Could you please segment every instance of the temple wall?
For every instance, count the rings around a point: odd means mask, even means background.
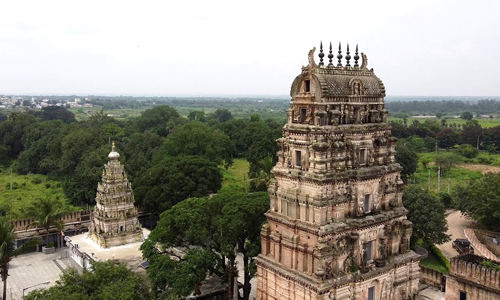
[[[288,276],[277,270],[259,263],[258,265],[257,275],[259,279],[257,287],[257,299],[262,300],[329,300],[333,299],[340,300],[358,300],[367,299],[369,288],[373,287],[374,289],[376,300],[403,300],[409,297],[414,297],[418,292],[419,276],[410,276],[419,273],[418,261],[395,267],[389,271],[363,280],[361,275],[353,275],[356,280],[335,288],[331,282],[332,288],[323,287],[320,291],[316,287],[320,285],[309,284],[304,280],[297,276]],[[328,286],[330,281],[326,281],[321,286]]]

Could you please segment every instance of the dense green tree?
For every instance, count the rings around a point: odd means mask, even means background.
[[[469,144],[462,144],[460,145],[456,145],[455,147],[455,151],[461,155],[469,159],[474,158],[478,155],[479,151],[478,149]]]
[[[204,111],[191,111],[188,115],[188,119],[192,121],[206,122],[207,118]]]
[[[35,246],[39,243],[39,239],[31,239],[29,240],[19,247],[17,247],[17,238],[14,232],[14,229],[11,222],[1,217],[0,222],[0,276],[3,282],[3,300],[7,300],[7,281],[9,268],[9,264],[12,259],[18,255]]]
[[[391,130],[392,135],[398,138],[399,139],[408,137],[408,132],[406,127],[403,122],[399,121],[389,121],[389,125],[390,124],[392,129]]]
[[[95,149],[84,153],[80,158],[81,160],[76,167],[74,172],[65,176],[63,183],[64,192],[74,205],[78,205],[80,206],[88,204],[93,204],[95,200],[97,185],[101,178],[104,164],[108,162],[108,156],[111,147],[108,145],[103,145]],[[126,162],[122,154],[120,159],[123,165]]]
[[[452,196],[448,193],[444,192],[441,192],[437,194],[437,195],[439,199],[443,204],[445,208],[453,208],[454,206],[454,201]]]
[[[485,133],[487,141],[489,144],[493,144],[497,149],[500,149],[500,126],[496,126],[491,128],[485,129]]]
[[[232,158],[234,151],[234,149],[229,137],[219,130],[211,128],[203,123],[196,121],[191,121],[184,125],[185,126],[177,127],[166,139],[163,148],[162,156],[169,155],[167,156],[193,155],[203,157],[219,165],[223,162],[226,167],[232,166]]]
[[[261,192],[247,195],[237,194],[232,194],[225,197],[221,197],[224,202],[221,218],[218,221],[219,226],[224,233],[222,238],[223,244],[227,245],[225,255],[230,258],[234,248],[243,255],[243,294],[241,299],[248,300],[251,289],[250,279],[256,274],[256,267],[254,259],[260,252],[260,235],[261,227],[265,220],[264,213],[269,209],[269,197],[267,192]]]
[[[150,265],[146,270],[152,286],[152,290],[155,295],[156,299],[169,299],[169,297],[176,299],[187,296],[194,292],[195,296],[200,293],[199,287],[210,271],[215,269],[217,265],[217,258],[216,254],[203,248],[197,248],[193,249],[188,249],[182,256],[178,256],[176,260],[170,258],[170,256],[156,252],[148,257]],[[149,248],[149,243],[145,243]]]
[[[0,123],[0,144],[6,147],[9,151],[8,155],[10,159],[15,159],[23,149],[22,138],[25,132],[30,125],[36,122],[35,117],[26,113],[13,112],[9,116],[8,120]]]
[[[402,166],[402,170],[401,175],[406,178],[414,174],[418,166],[418,156],[416,152],[404,141],[397,143],[396,149],[396,153],[395,157],[397,162]]]
[[[159,222],[146,241],[141,247],[144,257],[150,261],[150,268],[163,271],[154,271],[154,278],[150,280],[160,284],[156,286],[160,292],[170,289],[176,284],[170,277],[177,272],[179,277],[185,277],[184,272],[179,270],[178,266],[167,259],[157,260],[159,255],[154,249],[159,245],[162,250],[175,246],[197,249],[191,246],[198,246],[207,253],[212,253],[212,263],[198,263],[204,267],[203,272],[199,272],[195,280],[186,280],[185,291],[189,292],[195,288],[197,281],[202,279],[208,273],[212,272],[232,276],[231,270],[235,265],[235,259],[238,252],[243,256],[244,285],[242,299],[248,299],[251,287],[250,280],[255,274],[256,269],[253,259],[260,251],[260,228],[265,219],[264,213],[269,208],[269,198],[267,193],[261,192],[251,194],[237,193],[220,194],[209,198],[193,198],[184,200],[163,213]],[[193,261],[205,261],[199,258]],[[218,260],[221,264],[212,264]],[[189,261],[186,257],[182,259]]]
[[[450,171],[452,168],[457,166],[462,160],[462,158],[458,155],[454,153],[450,152],[441,152],[435,156],[435,163],[441,170],[441,174],[444,174]]]
[[[216,128],[220,129],[227,135],[228,135],[235,149],[235,157],[245,157],[247,153],[247,140],[245,139],[244,132],[245,128],[248,126],[249,122],[248,120],[239,118],[235,118],[226,122],[217,124]]]
[[[94,263],[91,271],[84,270],[83,274],[79,274],[77,270],[72,268],[65,270],[56,284],[48,289],[41,289],[30,292],[25,298],[27,300],[58,300],[62,299],[73,300],[113,300],[117,299],[126,300],[147,300],[151,299],[150,292],[144,279],[130,270],[123,264],[118,265],[111,261]]]
[[[499,231],[500,229],[500,173],[488,173],[481,179],[472,180],[466,187],[457,187],[455,190],[455,197],[457,204],[457,208],[461,210],[463,214],[467,215],[492,230]]]
[[[71,175],[75,172],[76,168],[84,158],[86,154],[108,142],[108,138],[104,136],[103,132],[98,129],[92,128],[85,128],[78,126],[70,126],[68,135],[65,135],[61,142],[61,156],[59,162],[59,172],[61,176]]]
[[[66,132],[66,127],[62,121],[58,120],[42,122],[35,123],[29,126],[22,138],[23,147],[25,150],[21,152],[18,158],[16,166],[16,172],[23,174],[31,173],[40,174],[56,173],[58,169],[58,163],[62,154],[61,151],[61,142]]]
[[[216,164],[201,157],[189,156],[183,156],[181,157],[167,157],[157,163],[147,171],[134,181],[134,190],[137,204],[145,209],[159,214],[181,201],[190,197],[203,197],[216,192],[220,189],[222,181],[222,176]]]
[[[467,121],[467,123],[463,126],[462,131],[460,136],[461,138],[461,143],[464,144],[468,144],[477,146],[479,141],[479,143],[485,142],[484,141],[484,132],[482,128],[475,119],[471,121]],[[481,144],[478,145],[481,146]]]
[[[216,119],[217,120],[222,123],[230,120],[233,118],[232,114],[227,109],[217,109],[214,113],[210,114],[210,118]]]
[[[157,150],[160,149],[163,143],[163,139],[154,132],[148,131],[144,133],[134,133],[128,137],[128,141],[124,145],[124,152],[127,158],[127,163],[125,166],[129,179],[133,180],[146,172],[153,164],[153,158]]]
[[[467,111],[465,112],[463,112],[460,117],[461,119],[468,120],[472,120],[473,116],[473,114],[471,112]]]
[[[450,128],[445,128],[437,133],[436,136],[438,143],[439,147],[444,148],[450,148],[459,143],[460,139],[460,137],[458,133],[454,129]]]
[[[250,172],[259,172],[259,161],[267,157],[275,157],[277,149],[275,140],[281,135],[281,132],[271,130],[265,123],[260,120],[253,120],[245,128],[242,133],[243,141],[245,142],[247,151],[245,155],[250,163]]]
[[[140,117],[137,117],[134,121],[136,129],[140,132],[151,131],[159,135],[159,136],[166,137],[174,126],[182,123],[181,119],[177,111],[173,108],[167,105],[162,105],[152,108],[148,109],[143,112]]]
[[[413,228],[412,241],[422,238],[425,241],[434,244],[441,244],[450,240],[450,237],[446,234],[448,227],[445,217],[445,210],[444,205],[427,191],[422,189],[415,185],[411,185],[405,188],[403,196],[403,204],[409,211],[407,217],[413,224]]]
[[[43,121],[58,120],[60,120],[66,123],[70,123],[75,121],[75,115],[71,112],[66,109],[66,108],[58,106],[48,106],[43,108],[42,107],[42,112],[41,117]]]

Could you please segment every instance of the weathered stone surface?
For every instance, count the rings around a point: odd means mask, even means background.
[[[278,161],[273,170],[275,178],[269,185],[270,209],[266,215],[268,221],[261,230],[262,252],[257,259],[258,271],[257,299],[265,300],[278,299],[369,299],[369,293],[373,293],[375,299],[389,299],[393,300],[414,298],[417,294],[419,277],[418,255],[408,248],[413,224],[406,219],[407,210],[402,206],[403,183],[400,177],[401,167],[395,161],[395,149],[397,141],[391,134],[384,103],[385,91],[382,81],[366,68],[366,61],[359,67],[318,66],[314,62],[311,51],[309,59],[309,64],[293,82],[291,90],[291,103],[287,113],[288,120],[283,129],[283,137],[278,140]]]
[[[119,154],[115,151],[114,142],[112,150],[109,156],[110,160],[105,166],[102,176],[101,182],[98,184],[96,196],[96,204],[92,216],[92,220],[89,232],[91,239],[103,248],[122,245],[135,242],[142,241],[143,237],[142,229],[137,217],[138,212],[134,205],[134,198],[132,188],[123,167],[119,161]]]
[[[470,254],[466,254],[452,258],[450,262],[450,271],[446,281],[446,290],[445,299],[450,300],[459,299],[461,293],[466,296],[466,299],[485,300],[492,300],[500,299],[500,271],[490,267],[485,266],[480,263],[487,259],[476,255]]]

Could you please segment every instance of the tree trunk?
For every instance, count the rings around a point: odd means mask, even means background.
[[[1,271],[1,276],[4,284],[3,291],[3,298],[1,299],[6,300],[7,298],[6,296],[7,284],[8,270],[6,269]]]
[[[243,254],[244,274],[243,295],[242,299],[245,300],[249,300],[249,297],[251,289],[250,279],[249,266],[249,259],[247,255],[247,251],[244,246],[244,242],[243,240],[240,244],[240,248]]]
[[[228,295],[227,299],[230,300],[232,300],[233,286],[233,273],[231,265],[227,265],[228,284],[228,291],[227,295]]]

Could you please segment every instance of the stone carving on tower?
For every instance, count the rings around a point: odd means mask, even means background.
[[[396,138],[392,137],[384,102],[385,88],[382,82],[367,65],[367,57],[361,52],[362,62],[358,64],[359,57],[357,45],[352,66],[348,45],[343,66],[340,43],[337,58],[339,63],[334,66],[332,48],[330,43],[329,64],[323,62],[324,52],[321,44],[319,65],[314,62],[314,49],[309,52],[309,63],[292,83],[290,108],[286,112],[288,120],[283,129],[283,135],[278,141],[278,161],[273,170],[274,178],[269,185],[270,209],[266,214],[267,222],[261,229],[262,252],[257,259],[258,276],[257,300],[327,299],[382,300],[414,299],[418,291],[419,274],[418,255],[408,248],[413,224],[405,218],[408,211],[402,205],[403,182],[400,177],[401,166],[395,161]]]
[[[134,198],[131,184],[128,180],[124,168],[119,161],[120,154],[115,151],[115,146],[113,141],[112,151],[108,155],[110,160],[104,167],[101,182],[98,183],[96,198],[96,205],[92,214],[92,220],[89,233],[92,240],[98,244],[101,248],[105,248],[143,241],[143,234],[141,226],[137,218],[138,212],[134,205]]]

